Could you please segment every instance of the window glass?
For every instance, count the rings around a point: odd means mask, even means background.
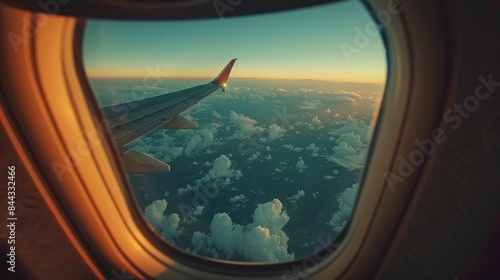
[[[379,30],[364,6],[359,1],[348,1],[310,8],[263,15],[182,21],[115,21],[89,20],[84,37],[84,64],[90,83],[101,106],[126,103],[132,110],[138,100],[166,94],[211,82],[231,59],[237,58],[224,93],[219,89],[179,115],[199,125],[197,129],[156,129],[124,147],[119,147],[121,152],[128,149],[142,153],[169,164],[172,169],[168,172],[128,175],[131,186],[145,218],[166,241],[191,253],[226,260],[257,262],[285,262],[312,255],[335,239],[345,226],[353,210],[368,150],[386,79],[386,54]]]

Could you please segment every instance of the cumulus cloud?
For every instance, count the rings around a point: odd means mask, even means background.
[[[317,157],[319,156],[318,152],[320,151],[320,148],[318,147],[313,143],[311,143],[307,148],[306,146],[306,150],[308,150],[312,152],[311,156],[313,157]]]
[[[185,151],[186,154],[190,154],[193,150],[198,149],[206,148],[207,147],[214,142],[214,134],[215,134],[217,130],[214,126],[210,128],[203,128],[198,130],[196,134],[193,135],[187,144]]]
[[[167,130],[158,130],[151,134],[141,138],[136,141],[130,146],[133,150],[152,155],[153,157],[168,163],[183,155],[192,155],[214,144],[217,131],[217,127],[210,125],[201,129],[191,130],[177,130],[173,135],[169,135]]]
[[[264,129],[261,127],[256,125],[257,121],[250,118],[242,114],[237,113],[231,110],[229,118],[231,123],[235,125],[239,129],[235,133],[231,138],[234,139],[240,139],[240,140],[248,138],[254,134],[262,132]]]
[[[267,129],[267,131],[269,135],[269,140],[275,140],[281,137],[286,133],[286,129],[282,128],[279,125],[275,124],[271,124]]]
[[[303,148],[298,147],[294,147],[294,146],[290,144],[286,144],[282,146],[284,147],[282,148],[285,148],[291,151],[300,152],[304,151],[303,150]]]
[[[318,116],[315,116],[311,121],[312,123],[316,125],[320,125],[322,124],[321,120],[319,120]]]
[[[366,160],[368,143],[367,145],[370,134],[370,130],[369,126],[361,121],[353,119],[347,121],[346,125],[340,128],[330,132],[328,134],[333,136],[330,140],[335,142],[336,145],[331,149],[335,153],[331,156],[327,157],[328,160],[346,168],[350,170],[363,168]]]
[[[167,202],[165,199],[153,201],[150,205],[148,205],[145,209],[144,215],[146,219],[151,225],[164,239],[168,240],[174,244],[174,238],[178,237],[184,231],[179,227],[180,219],[179,214],[175,213],[166,216],[165,212],[167,207]]]
[[[202,215],[203,214],[204,206],[200,206],[202,205],[198,206],[197,206],[193,212],[193,215],[198,216]]]
[[[358,193],[358,184],[356,183],[350,187],[345,189],[342,193],[337,196],[338,209],[333,215],[331,219],[328,223],[333,229],[334,233],[340,233],[347,223],[350,218],[353,211],[355,205],[355,201]]]
[[[316,192],[312,193],[313,198],[317,198],[319,196],[319,192],[317,190]]]
[[[300,198],[304,197],[305,193],[303,190],[299,190],[296,192],[298,193],[289,197],[287,197],[287,200],[291,202],[292,203],[296,203]]]
[[[241,194],[239,195],[237,195],[231,198],[230,197],[230,202],[234,203],[237,202],[244,200],[246,197],[245,195]]]
[[[196,190],[203,185],[209,182],[217,182],[214,185],[218,190],[222,187],[226,186],[230,184],[235,180],[241,179],[243,175],[241,170],[236,170],[231,168],[232,164],[231,160],[227,156],[222,154],[211,164],[212,168],[208,171],[206,175],[194,181],[194,185],[188,184],[186,187],[178,189],[178,193],[181,195],[186,193],[190,191]]]
[[[251,162],[252,162],[256,160],[260,155],[261,154],[260,151],[258,151],[254,153],[247,159]]]
[[[334,177],[330,175],[324,175],[324,177],[322,178],[329,180],[333,179]]]
[[[301,157],[297,163],[296,162],[296,167],[298,170],[298,171],[302,173],[305,168],[307,168],[307,166],[302,158]]]
[[[339,144],[333,148],[334,155],[327,158],[328,160],[333,162],[350,170],[363,168],[366,158],[366,147],[362,148],[356,149],[350,145],[346,142],[336,142]]]
[[[199,254],[232,260],[242,260],[256,262],[277,262],[290,261],[294,259],[294,253],[288,253],[288,245],[287,243],[289,239],[283,229],[289,219],[288,215],[283,211],[283,205],[277,198],[269,202],[258,205],[254,212],[253,218],[253,222],[247,225],[240,225],[233,222],[230,216],[226,213],[217,213],[213,218],[210,227],[210,233],[206,234],[198,231],[194,233],[191,242],[192,247],[188,248],[188,251]]]

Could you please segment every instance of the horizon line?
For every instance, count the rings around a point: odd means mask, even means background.
[[[386,82],[376,81],[369,81],[363,82],[348,80],[337,81],[331,80],[326,80],[307,78],[275,78],[253,77],[230,77],[230,79],[247,79],[252,80],[250,79],[259,80],[279,80],[302,81],[313,81],[317,82],[340,83],[350,83],[365,84],[382,85]],[[123,79],[139,79],[147,76],[141,75],[87,75],[87,78],[92,79],[104,79],[108,78]],[[204,79],[213,80],[213,77],[207,76],[195,76],[197,77],[192,76],[186,77],[188,76],[171,76],[167,75],[165,76],[159,75],[154,77],[169,79]]]

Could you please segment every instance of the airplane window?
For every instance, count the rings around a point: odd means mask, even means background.
[[[346,225],[354,208],[376,118],[386,82],[387,60],[379,24],[375,23],[364,5],[359,1],[345,1],[315,7],[270,14],[200,20],[164,21],[137,21],[89,20],[86,27],[83,50],[85,71],[101,107],[111,136],[115,140],[137,202],[150,225],[169,243],[193,254],[224,260],[255,262],[286,262],[310,256],[336,239]]]

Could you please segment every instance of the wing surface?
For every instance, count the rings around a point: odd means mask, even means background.
[[[142,156],[148,156],[137,152],[132,153],[124,147],[132,142],[158,128],[178,129],[184,129],[197,128],[196,124],[178,115],[218,89],[225,91],[227,81],[236,59],[232,59],[226,66],[218,76],[212,82],[175,92],[140,100],[123,103],[102,107],[102,110],[107,120],[107,124],[124,160],[125,166],[128,173],[148,173],[146,164],[151,164],[150,172],[158,172],[171,170],[166,163],[163,169],[156,165],[158,161],[148,161]],[[142,164],[140,168],[133,164],[138,162]]]

